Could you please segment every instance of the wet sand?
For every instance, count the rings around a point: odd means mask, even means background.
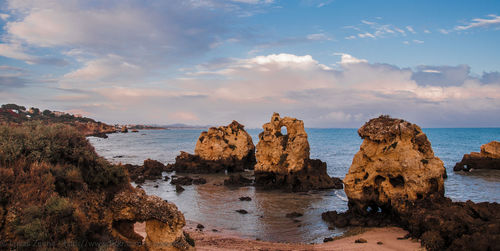
[[[372,250],[377,251],[400,250],[425,250],[417,240],[409,239],[397,239],[405,236],[409,232],[397,227],[371,228],[359,234],[341,238],[330,242],[318,244],[284,243],[260,241],[242,238],[233,233],[226,231],[220,231],[214,232],[210,229],[205,229],[202,231],[197,230],[195,223],[189,222],[185,229],[195,241],[197,250],[204,250],[208,251],[213,250]],[[136,223],[135,227],[135,231],[145,237],[145,223]],[[354,243],[360,238],[366,239],[367,243]],[[382,244],[377,244],[377,242],[382,242]]]

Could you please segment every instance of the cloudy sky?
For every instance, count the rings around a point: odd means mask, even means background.
[[[370,118],[382,114],[403,118],[425,127],[500,127],[500,1],[422,1],[284,0],[6,0],[2,0],[0,6],[0,103],[11,103],[82,114],[109,123],[149,123],[160,124],[181,123],[203,125],[226,124],[235,119],[250,127],[259,127],[270,119],[272,112],[299,118],[309,127],[358,127]]]

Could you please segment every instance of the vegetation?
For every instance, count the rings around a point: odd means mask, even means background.
[[[69,242],[84,242],[89,240],[89,232],[94,232],[93,228],[103,228],[95,223],[89,224],[89,217],[99,218],[99,209],[108,197],[120,188],[128,185],[128,177],[122,166],[113,165],[97,155],[93,148],[83,135],[71,126],[62,124],[54,124],[46,125],[40,122],[28,122],[17,126],[0,125],[0,238],[3,242],[2,245],[15,245],[16,249],[22,248],[31,249],[35,246],[40,245],[44,247],[59,249]],[[85,205],[97,211],[90,217]],[[19,242],[24,246],[19,248]]]
[[[59,112],[54,112],[49,110],[45,110],[41,112],[40,109],[32,107],[28,110],[24,106],[20,106],[15,104],[3,104],[0,109],[0,123],[13,123],[18,124],[30,121],[41,121],[45,123],[69,123],[78,122],[85,123],[89,122],[93,123],[97,123],[95,120],[88,118],[76,116],[70,114]]]

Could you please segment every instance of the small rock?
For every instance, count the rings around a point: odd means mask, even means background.
[[[379,245],[383,245],[383,242],[382,241],[378,241],[377,244]]]
[[[183,185],[185,186],[194,184],[193,183],[193,178],[189,177],[190,176],[186,176],[184,177],[177,177],[173,178],[172,177],[171,184],[176,185]]]
[[[212,229],[212,232],[218,232],[218,230],[216,229]]]
[[[158,188],[159,186],[158,185],[154,185],[154,188]]]
[[[164,179],[164,181],[168,181],[170,178],[171,177],[165,176]]]
[[[193,179],[192,183],[195,185],[199,185],[208,183],[207,182],[206,179],[202,178],[196,178],[198,179]]]
[[[397,237],[397,240],[406,240],[407,239],[406,236],[404,237]]]
[[[182,186],[178,185],[176,185],[176,192],[180,193],[181,192],[185,190]]]
[[[327,237],[323,239],[324,244],[325,243],[328,242],[333,241],[333,238],[331,237]]]
[[[142,188],[142,186],[141,185],[137,185],[136,188]]]
[[[356,239],[355,242],[356,243],[367,243],[367,240],[363,238],[358,238],[360,239]]]
[[[244,197],[240,197],[239,200],[242,201],[251,201],[252,199],[250,197],[246,196]]]
[[[201,231],[205,228],[204,225],[200,224],[197,224],[197,227],[195,227]]]
[[[293,221],[294,223],[298,223],[302,221],[295,219]]]
[[[303,216],[303,214],[297,212],[294,212],[286,214],[286,217],[289,218],[295,218]]]
[[[247,214],[248,212],[247,211],[243,209],[240,209],[235,211],[241,214]]]

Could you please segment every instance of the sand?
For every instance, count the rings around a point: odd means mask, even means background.
[[[270,242],[247,239],[239,237],[235,234],[224,231],[214,232],[210,230],[199,231],[195,227],[195,223],[189,222],[185,229],[195,241],[197,250],[291,250],[372,250],[377,251],[400,250],[425,250],[417,240],[409,239],[400,239],[409,233],[402,228],[394,227],[372,228],[363,230],[364,232],[325,243],[317,244],[283,243]],[[135,227],[135,231],[145,237],[145,223],[136,223]],[[365,239],[368,243],[355,243],[356,240],[361,238]],[[382,244],[377,244],[377,242],[382,242]]]

